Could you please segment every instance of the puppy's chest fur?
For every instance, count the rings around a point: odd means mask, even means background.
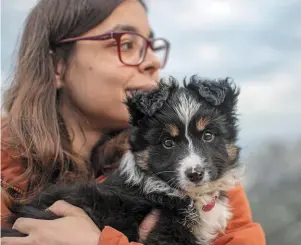
[[[206,196],[195,198],[193,204],[188,208],[186,217],[185,222],[195,237],[199,239],[199,243],[203,244],[205,241],[205,244],[210,244],[217,236],[219,234],[224,232],[226,228],[228,222],[231,218],[232,214],[228,205],[228,198],[225,196],[221,196],[216,199],[215,205],[211,210],[207,212],[203,211],[204,205],[212,200],[212,196],[208,196],[204,195]]]

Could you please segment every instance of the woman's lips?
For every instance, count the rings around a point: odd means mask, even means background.
[[[137,92],[147,92],[152,90],[156,88],[157,88],[158,84],[154,82],[150,83],[149,83],[143,86],[138,87],[131,89],[127,89],[126,91],[126,95],[128,98],[132,98]]]

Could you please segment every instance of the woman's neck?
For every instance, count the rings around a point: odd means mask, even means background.
[[[87,160],[90,159],[92,149],[97,143],[101,138],[103,134],[100,130],[92,129],[87,123],[82,120],[83,117],[76,113],[63,106],[62,109],[62,115],[64,119],[72,145],[73,151],[75,152]]]
[[[103,134],[101,132],[82,129],[82,130],[77,128],[75,132],[74,128],[72,128],[72,129],[74,136],[72,140],[72,147],[74,151],[85,159],[90,159],[92,150],[97,143],[101,138]]]

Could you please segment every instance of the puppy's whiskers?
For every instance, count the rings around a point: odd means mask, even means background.
[[[167,180],[167,184],[173,185],[173,182],[177,183],[177,181],[175,177],[173,178],[168,181]]]
[[[162,171],[154,174],[157,175],[157,176],[164,173],[177,173],[177,171]]]

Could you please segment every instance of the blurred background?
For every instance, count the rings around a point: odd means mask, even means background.
[[[172,75],[179,79],[196,73],[202,76],[215,78],[228,76],[232,77],[242,90],[239,102],[240,124],[241,132],[239,142],[242,148],[242,163],[246,164],[246,173],[245,184],[255,220],[261,223],[266,233],[269,245],[300,245],[301,236],[301,97],[301,0],[146,0],[149,10],[149,18],[156,35],[169,39],[172,44],[169,62],[161,75]],[[13,67],[15,50],[24,19],[36,0],[1,0],[1,73],[2,89],[7,86],[6,80]]]

